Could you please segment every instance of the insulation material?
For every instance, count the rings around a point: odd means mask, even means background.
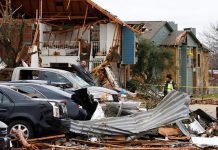
[[[38,53],[36,53],[32,55],[31,58],[31,67],[39,67],[39,60]],[[37,52],[37,46],[33,45],[32,50],[33,52]]]
[[[5,62],[0,59],[0,70],[4,69],[4,67],[5,69],[7,65],[4,63]]]
[[[194,121],[195,122],[190,123],[189,126],[191,130],[197,132],[199,134],[206,132],[205,131],[205,130],[195,118]]]
[[[213,138],[207,137],[191,137],[191,139],[192,143],[198,146],[203,148],[204,147],[213,146],[218,147],[218,137],[211,137]]]
[[[108,79],[111,84],[111,86],[112,84],[115,89],[118,88],[119,88],[119,86],[117,82],[114,74],[109,67],[105,67],[106,72],[107,76]]]

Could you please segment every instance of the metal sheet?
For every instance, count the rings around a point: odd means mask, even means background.
[[[72,120],[71,122],[71,126],[70,131],[76,133],[90,135],[90,134],[117,135],[121,135],[130,136],[139,134],[158,127],[172,123],[174,123],[180,120],[187,119],[189,119],[189,105],[190,99],[189,95],[186,94],[181,92],[175,91],[173,91],[167,95],[160,103],[157,107],[153,109],[146,112],[142,112],[126,116],[120,117],[114,117],[97,120],[87,121],[78,121]]]

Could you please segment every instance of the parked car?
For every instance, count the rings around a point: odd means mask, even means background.
[[[60,67],[54,66],[51,68],[57,69],[64,70],[75,73],[75,74],[81,78],[85,81],[90,85],[95,86],[97,86],[97,84],[94,77],[91,75],[91,79],[90,76],[86,74],[79,69],[78,65],[74,64],[71,64],[71,67]]]
[[[1,121],[0,122],[0,150],[7,150],[11,148],[12,147],[11,140],[7,133],[7,130],[8,126],[4,123]]]
[[[66,105],[64,105],[64,103],[51,100],[47,101],[46,99],[46,101],[42,99],[33,99],[20,93],[9,87],[4,85],[0,85],[0,121],[1,121],[5,122],[8,126],[8,130],[9,134],[12,130],[22,130],[24,134],[27,138],[32,138],[32,137],[41,135],[50,132],[48,131],[52,131],[56,133],[59,132],[64,132],[68,131],[69,127],[69,121],[67,120],[66,113]]]
[[[66,101],[66,102],[68,117],[75,120],[86,120],[87,114],[86,110],[79,107],[79,105],[72,100],[71,97],[72,94],[70,94],[62,90],[61,90],[57,87],[55,87],[50,85],[31,83],[24,83],[14,82],[16,83],[10,82],[12,83],[3,83],[12,87],[18,91],[19,92],[33,98],[41,98],[57,100],[62,100]]]
[[[112,90],[102,87],[92,86],[79,77],[74,73],[73,73],[66,71],[57,69],[45,68],[22,67],[16,67],[13,72],[11,81],[26,80],[44,80],[53,83],[65,83],[66,86],[70,88],[74,88],[72,90],[84,88],[87,88],[88,92],[93,95],[95,99],[103,100],[108,101],[119,101],[119,97],[118,99],[119,94],[116,91]]]

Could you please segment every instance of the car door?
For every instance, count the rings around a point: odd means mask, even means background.
[[[7,120],[7,116],[8,118],[12,112],[14,108],[14,103],[11,99],[10,101],[10,98],[1,91],[0,92],[0,120],[3,121]]]

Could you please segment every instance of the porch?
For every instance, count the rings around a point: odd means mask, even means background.
[[[42,63],[42,67],[51,67],[51,64],[55,65],[54,64],[62,66],[64,63],[66,67],[70,67],[71,64],[77,64],[80,60],[85,60],[90,63],[88,63],[88,67],[90,71],[97,66],[102,63],[105,59],[107,54],[107,50],[106,45],[107,47],[107,42],[105,41],[91,41],[90,43],[83,41],[85,40],[82,40],[78,41],[46,41],[40,42],[41,52]]]

